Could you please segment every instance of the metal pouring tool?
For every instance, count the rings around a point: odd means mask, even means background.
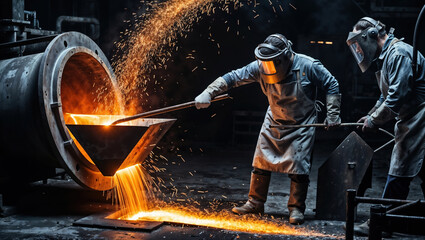
[[[313,127],[327,127],[327,125],[322,123],[317,123],[313,124],[295,125],[269,125],[270,128],[278,128],[282,129],[287,128],[294,128]],[[376,152],[380,150],[393,142],[394,142],[394,135],[387,131],[387,130],[380,128],[378,128],[378,130],[386,134],[392,138],[392,139],[383,145],[374,150],[374,152]],[[359,127],[363,126],[363,123],[342,123],[338,126],[340,127],[349,126],[355,126]]]
[[[115,125],[120,123],[129,121],[140,118],[144,118],[166,113],[191,107],[195,106],[195,101],[190,101],[192,102],[188,102],[176,105],[158,109],[138,114],[128,117],[123,118],[115,121],[111,123],[111,125]],[[211,100],[211,102],[214,102],[232,98],[227,94],[222,95],[218,96]]]

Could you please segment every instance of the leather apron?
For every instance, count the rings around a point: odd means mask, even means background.
[[[317,116],[314,101],[307,97],[302,88],[300,76],[300,70],[292,70],[296,75],[296,81],[271,84],[262,84],[262,90],[266,95],[270,105],[267,110],[263,124],[258,139],[253,162],[253,167],[275,172],[294,174],[309,174],[311,166],[311,158],[315,135],[315,128],[290,128],[286,129],[270,128],[269,125],[298,124],[306,124],[315,123]]]
[[[400,177],[413,177],[418,174],[422,166],[425,153],[425,102],[417,106],[407,104],[400,109],[398,118],[394,128],[395,138],[395,142],[391,157],[389,175]],[[385,100],[388,95],[389,85],[389,81],[386,76],[389,75],[381,70],[376,73],[376,76],[378,81],[378,85]],[[401,40],[395,39],[390,44],[390,46]]]

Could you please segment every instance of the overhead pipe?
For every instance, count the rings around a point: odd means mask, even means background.
[[[97,40],[100,36],[100,24],[98,19],[94,18],[85,17],[65,16],[59,16],[56,21],[56,31],[60,33],[61,31],[62,33],[62,26],[64,22],[77,23],[83,23],[90,24],[94,26],[93,30],[93,34],[90,37],[95,40]]]
[[[417,70],[417,57],[418,53],[417,44],[419,37],[419,30],[422,23],[423,16],[425,11],[425,5],[424,5],[418,16],[418,18],[415,26],[413,40],[413,59],[412,64],[414,80],[416,78]]]

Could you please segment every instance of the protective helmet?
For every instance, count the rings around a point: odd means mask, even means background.
[[[282,34],[273,34],[268,36],[265,41],[257,46],[254,52],[259,66],[261,78],[268,84],[274,84],[281,81],[285,79],[288,72],[292,64],[291,59],[293,52],[291,48],[292,44],[291,41],[287,40]]]
[[[384,27],[380,25],[380,22],[368,17],[364,17],[359,21],[363,20],[368,22],[373,25],[357,33],[349,32],[348,37],[346,41],[354,57],[362,72],[364,72],[369,68],[371,64],[376,58],[378,54],[378,44],[377,40],[378,38],[378,34],[383,30],[385,31]]]

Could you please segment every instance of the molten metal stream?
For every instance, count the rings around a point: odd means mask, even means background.
[[[154,199],[154,195],[152,191],[154,183],[150,175],[142,168],[140,164],[138,164],[133,166],[120,170],[114,175],[114,180],[117,186],[115,192],[115,198],[120,206],[122,215],[124,217],[133,215],[141,211],[146,211],[151,208]]]

